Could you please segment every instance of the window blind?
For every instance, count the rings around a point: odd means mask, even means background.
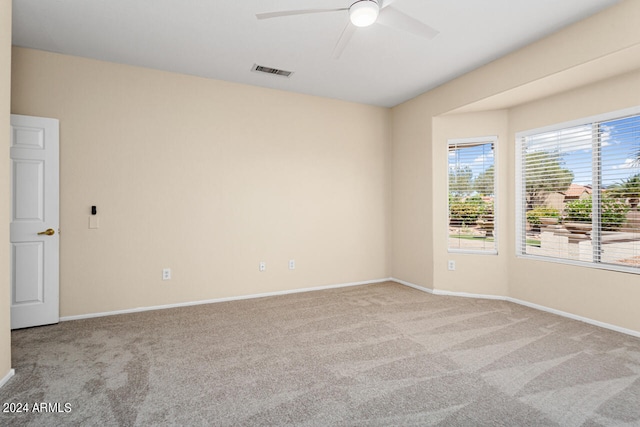
[[[640,114],[635,114],[589,121],[566,127],[522,134],[518,136],[519,166],[518,204],[517,209],[519,232],[517,246],[519,254],[544,257],[579,263],[595,264],[620,270],[640,272],[640,212],[637,207],[640,196]]]
[[[495,173],[494,154],[496,137],[468,140],[450,140],[448,148],[448,207],[449,211],[448,234],[448,250],[471,252],[479,251],[495,253],[497,248],[495,226],[496,219],[494,210],[495,198]]]

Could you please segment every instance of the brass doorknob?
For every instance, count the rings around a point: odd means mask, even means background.
[[[44,235],[51,236],[55,234],[55,230],[50,228],[46,230],[38,233],[36,234],[40,235]]]

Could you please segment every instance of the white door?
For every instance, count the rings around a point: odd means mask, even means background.
[[[15,115],[11,115],[11,222],[10,227],[11,261],[11,328],[14,329],[55,323],[59,321],[59,122],[55,119]]]

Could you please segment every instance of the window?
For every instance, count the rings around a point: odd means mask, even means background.
[[[494,160],[496,137],[450,140],[448,144],[448,248],[450,252],[464,252],[497,253],[494,206],[495,202],[495,169]]]
[[[518,171],[517,176],[517,250],[520,255],[630,272],[640,273],[640,212],[638,205],[640,198],[640,107],[567,124],[517,134]]]

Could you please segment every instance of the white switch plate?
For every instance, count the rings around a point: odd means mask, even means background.
[[[169,268],[164,268],[162,271],[162,280],[170,280],[171,278],[171,269]]]
[[[294,270],[295,268],[295,261],[296,260],[292,259],[288,261],[290,262],[289,263],[288,265],[290,270]]]
[[[96,215],[90,215],[89,218],[89,229],[95,229],[99,228],[99,217]]]
[[[259,265],[259,271],[262,272],[266,271],[266,262],[260,262]]]

